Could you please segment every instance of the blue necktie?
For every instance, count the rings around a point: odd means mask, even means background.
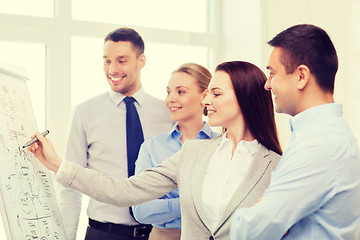
[[[135,99],[132,97],[124,97],[124,101],[126,104],[126,130],[127,148],[128,170],[128,177],[134,175],[135,166],[135,162],[137,158],[140,147],[144,140],[141,124],[138,113],[134,104]]]

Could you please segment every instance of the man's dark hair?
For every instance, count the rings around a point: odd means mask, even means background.
[[[138,52],[137,56],[138,56],[144,53],[145,45],[144,47],[144,42],[141,36],[134,29],[128,28],[120,28],[111,32],[105,37],[104,42],[109,41],[117,42],[122,41],[126,41],[131,42],[133,46]]]
[[[282,50],[280,61],[285,67],[288,74],[293,73],[296,68],[300,65],[303,64],[307,66],[315,77],[318,85],[325,91],[333,93],[335,77],[338,67],[338,60],[335,48],[328,34],[322,29],[314,25],[302,24],[293,26],[277,34],[268,44],[273,47],[278,47]]]

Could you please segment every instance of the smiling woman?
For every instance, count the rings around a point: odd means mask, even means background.
[[[185,141],[192,139],[212,139],[219,135],[212,131],[208,124],[202,120],[204,109],[202,101],[211,77],[211,73],[204,67],[198,64],[192,63],[187,63],[182,65],[172,73],[166,89],[168,94],[165,101],[170,113],[172,120],[176,122],[174,126],[169,131],[149,138],[142,144],[136,164],[136,174],[139,174],[149,168],[155,167],[160,164],[167,158],[179,151]],[[152,224],[153,228],[150,234],[149,240],[176,240],[180,239],[181,218],[179,193],[177,189],[168,193],[162,198],[138,205],[133,208],[134,215],[139,222]]]
[[[263,72],[254,65],[246,62],[222,62],[215,71],[225,73],[218,76],[223,81],[212,80],[209,89],[220,89],[224,87],[220,83],[227,82],[230,91],[218,96],[219,101],[223,98],[236,99],[238,106],[228,110],[236,111],[240,108],[241,116],[229,118],[228,115],[217,115],[217,120],[215,124],[226,128],[226,132],[219,138],[204,140],[189,140],[185,142],[180,151],[168,158],[159,165],[131,178],[117,179],[91,169],[86,169],[74,163],[60,158],[55,151],[51,141],[39,134],[35,134],[41,144],[35,143],[29,148],[46,167],[56,172],[57,181],[66,187],[82,192],[99,201],[117,206],[133,206],[158,198],[178,188],[180,197],[177,205],[181,210],[181,239],[204,239],[215,238],[221,240],[229,239],[231,219],[235,211],[240,208],[252,206],[263,193],[269,184],[272,171],[275,169],[280,158],[281,150],[277,136],[271,94],[263,88],[266,78]],[[210,108],[215,102],[208,94],[204,102]],[[260,124],[250,120],[262,118],[267,124]],[[175,128],[168,136],[178,135]],[[200,130],[208,136],[209,130]],[[179,221],[179,214],[177,217],[174,221]]]
[[[232,127],[240,122],[244,121],[240,108],[236,99],[236,96],[231,81],[230,76],[226,72],[222,71],[216,71],[209,87],[209,93],[203,102],[206,107],[208,112],[208,116],[210,125],[215,126],[222,126],[227,128]],[[244,124],[238,126],[244,127]],[[249,141],[254,140],[252,139],[248,139]]]
[[[202,123],[202,114],[204,111],[204,106],[202,105],[202,101],[205,95],[205,90],[206,90],[211,77],[211,73],[205,68],[200,65],[193,63],[188,63],[181,66],[173,72],[171,77],[168,83],[167,90],[167,96],[165,102],[170,112],[171,117],[173,121],[186,121],[190,118],[191,119],[196,115],[198,122]]]

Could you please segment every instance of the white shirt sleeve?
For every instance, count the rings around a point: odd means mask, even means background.
[[[75,240],[79,222],[79,218],[81,210],[82,194],[77,191],[61,186],[59,186],[58,190],[58,194],[57,198],[62,219],[66,235],[68,240]],[[84,167],[87,165],[87,146],[85,137],[82,129],[82,125],[80,119],[79,113],[76,107],[73,112],[70,130],[68,135],[68,139],[66,149],[65,158],[78,164]],[[61,171],[61,168],[58,169]]]

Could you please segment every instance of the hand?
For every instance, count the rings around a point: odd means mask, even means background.
[[[257,198],[257,199],[253,205],[254,206],[261,201],[262,197],[261,197]]]
[[[57,172],[58,169],[62,161],[62,160],[57,154],[50,140],[42,135],[41,133],[37,132],[36,133],[36,134],[30,138],[35,138],[35,136],[37,137],[38,141],[28,147],[27,149],[33,153],[45,167],[52,171]]]

